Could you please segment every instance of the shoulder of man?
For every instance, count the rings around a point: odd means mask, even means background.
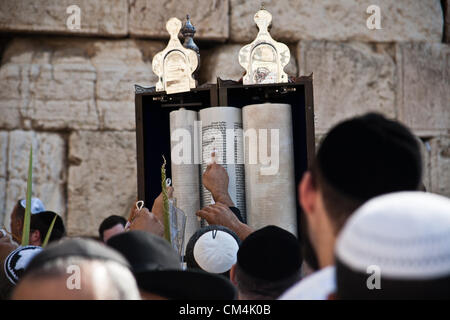
[[[278,300],[327,300],[328,296],[336,291],[336,283],[335,266],[329,266],[312,274],[298,282],[284,293]]]

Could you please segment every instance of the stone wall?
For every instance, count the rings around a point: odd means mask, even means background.
[[[252,16],[260,8],[260,1],[236,0],[126,0],[76,1],[81,10],[81,29],[71,31],[66,27],[67,9],[73,2],[68,0],[41,0],[38,5],[32,0],[0,1],[0,222],[9,225],[9,215],[16,200],[25,195],[27,162],[30,146],[34,149],[33,191],[50,209],[63,214],[70,235],[95,235],[102,219],[111,214],[126,215],[136,196],[136,168],[134,102],[133,84],[150,85],[157,81],[150,67],[154,54],[165,47],[167,38],[165,23],[169,17],[176,16],[182,20],[188,12],[197,30],[196,41],[201,50],[202,64],[199,76],[200,83],[215,82],[216,77],[238,80],[244,74],[236,59],[241,45],[251,42],[257,32]],[[264,3],[273,16],[272,37],[289,44],[292,59],[285,70],[292,75],[314,74],[315,123],[317,137],[323,136],[327,130],[340,120],[369,111],[377,111],[406,123],[421,139],[425,165],[424,182],[428,190],[450,196],[450,42],[448,1],[379,0],[382,30],[370,30],[366,27],[368,0],[271,0]]]

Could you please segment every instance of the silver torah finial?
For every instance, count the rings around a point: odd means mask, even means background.
[[[181,28],[181,33],[184,39],[184,41],[183,45],[185,48],[194,50],[197,53],[198,63],[197,67],[193,75],[195,80],[197,80],[200,67],[200,62],[201,62],[199,49],[193,39],[196,32],[196,28],[192,24],[190,20],[190,16],[186,14],[186,21],[182,29]]]
[[[266,9],[261,9],[254,15],[254,20],[259,29],[258,35],[253,42],[241,48],[239,55],[239,64],[247,71],[242,80],[244,85],[251,84],[282,83],[288,82],[288,77],[283,68],[289,63],[290,57],[290,53],[289,49],[285,44],[273,40],[268,31],[273,16]]]
[[[158,77],[158,81],[156,84],[156,91],[166,91],[167,94],[190,91],[190,89],[196,87],[196,82],[192,75],[197,68],[198,64],[197,53],[193,50],[183,47],[178,37],[182,24],[180,20],[176,18],[172,18],[167,21],[166,28],[170,36],[169,43],[165,49],[155,55],[152,61],[152,67],[153,71]]]
[[[196,28],[191,23],[189,14],[187,15],[186,16],[186,21],[181,30],[181,33],[184,39],[184,41],[183,46],[186,48],[191,49],[199,53],[199,49],[197,45],[195,43],[193,39],[196,32]]]

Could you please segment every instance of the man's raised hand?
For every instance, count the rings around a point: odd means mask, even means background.
[[[143,208],[140,210],[136,209],[134,214],[134,218],[131,222],[129,229],[132,230],[140,230],[152,233],[162,237],[164,234],[164,227],[160,220],[151,212],[147,208]]]
[[[234,205],[228,192],[229,177],[225,169],[220,165],[214,162],[209,164],[203,174],[202,179],[203,184],[207,190],[209,190],[211,193],[215,202],[220,202],[228,206],[234,206]]]
[[[209,225],[220,225],[228,228],[233,231],[238,235],[241,240],[245,239],[253,230],[247,225],[239,221],[235,214],[231,211],[228,205],[221,203],[217,202],[217,203],[207,206],[198,211],[196,215],[206,220]]]

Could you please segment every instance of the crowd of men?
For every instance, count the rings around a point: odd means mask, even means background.
[[[229,176],[221,165],[213,163],[208,166],[202,177],[203,185],[212,193],[215,203],[201,209],[196,214],[208,222],[208,226],[198,230],[187,242],[183,260],[164,237],[162,194],[155,199],[152,208],[133,209],[131,222],[114,214],[100,223],[98,240],[67,237],[62,218],[54,212],[46,211],[43,203],[37,198],[32,199],[29,246],[20,246],[26,202],[22,199],[18,200],[11,214],[10,231],[3,230],[0,235],[0,298],[5,299],[240,299],[324,300],[329,299],[450,299],[450,198],[425,192],[422,182],[422,162],[418,139],[403,125],[373,112],[340,123],[330,130],[321,142],[314,161],[305,173],[298,187],[298,200],[302,209],[300,224],[303,232],[297,236],[276,226],[254,230],[245,223],[228,193]],[[56,214],[48,246],[41,247]],[[168,187],[169,198],[174,188]]]

